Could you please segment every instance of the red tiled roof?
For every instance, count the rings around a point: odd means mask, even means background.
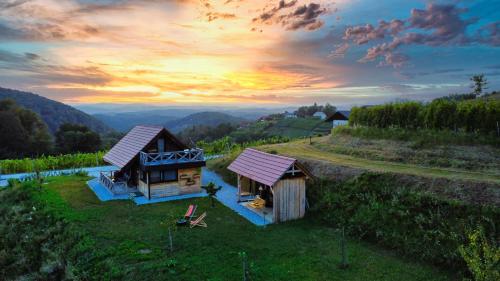
[[[138,153],[146,147],[159,133],[166,129],[162,127],[154,126],[149,126],[139,125],[141,126],[136,126],[123,137],[103,158],[107,162],[120,168],[124,168],[126,166],[136,157]]]
[[[270,186],[274,185],[296,161],[296,159],[283,156],[266,153],[250,148],[246,148],[228,167],[229,170],[263,184]]]

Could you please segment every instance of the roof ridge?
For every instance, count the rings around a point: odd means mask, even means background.
[[[140,124],[135,126],[134,125],[134,129],[136,127],[142,127],[157,128],[165,128],[162,126],[156,125]]]
[[[244,150],[250,150],[258,152],[264,154],[274,157],[281,158],[286,160],[290,160],[297,161],[297,159],[290,157],[285,156],[277,154],[273,154],[262,151],[252,148],[247,148]]]

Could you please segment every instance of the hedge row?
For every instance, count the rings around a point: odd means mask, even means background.
[[[102,159],[105,153],[106,152],[97,152],[95,153],[80,153],[63,155],[53,156],[44,156],[34,159],[29,158],[6,160],[0,160],[0,173],[5,174],[29,172],[42,171],[47,171],[61,169],[67,169],[98,166],[105,164]]]
[[[396,127],[412,129],[435,129],[463,130],[468,132],[493,133],[497,132],[497,122],[500,122],[500,100],[488,99],[482,99],[459,101],[439,99],[427,104],[415,102],[392,103],[367,107],[353,107],[349,120],[351,125],[360,125],[381,128]]]

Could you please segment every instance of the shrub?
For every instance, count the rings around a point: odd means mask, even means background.
[[[467,132],[472,132],[485,134],[492,133],[497,133],[497,122],[500,122],[500,100],[491,99],[457,100],[451,99],[437,99],[427,104],[415,102],[391,103],[367,107],[354,107],[351,112],[349,122],[351,126],[366,126],[380,128],[388,128],[393,127],[409,129],[428,129],[441,130],[445,129],[457,131],[461,129]]]
[[[458,251],[459,246],[465,243],[467,237],[466,230],[481,227],[490,234],[489,238],[498,240],[500,236],[496,231],[500,226],[500,210],[494,207],[466,205],[462,203],[440,199],[428,194],[411,191],[404,187],[394,186],[394,176],[369,173],[365,173],[355,178],[344,182],[339,183],[323,180],[315,181],[308,190],[308,198],[314,211],[321,212],[321,217],[331,224],[338,227],[345,225],[347,230],[350,235],[381,244],[387,247],[395,249],[409,256],[418,257],[425,261],[429,261],[437,264],[465,270],[465,265]]]
[[[8,160],[0,160],[0,172],[4,174],[43,171],[47,171],[59,169],[64,169],[90,167],[104,165],[103,158],[105,152],[97,152],[95,153],[81,153],[52,156],[44,156],[33,159],[29,158]]]
[[[480,228],[468,234],[469,244],[460,246],[459,251],[466,263],[470,272],[474,278],[475,281],[492,281],[500,280],[500,249],[496,244],[494,239],[493,242],[489,242],[485,235],[483,230]]]
[[[58,209],[49,206],[56,198],[45,189],[38,189],[35,182],[26,181],[7,188],[0,189],[0,280],[74,280],[77,275],[79,280],[96,280],[101,278],[105,279],[106,273],[110,271],[108,265],[102,261],[105,257],[100,250],[95,248],[95,244],[90,235],[84,232],[71,222],[63,217],[63,212],[69,212],[69,208],[62,207],[64,203],[58,202]]]

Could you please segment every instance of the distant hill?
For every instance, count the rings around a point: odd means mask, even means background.
[[[200,112],[198,113],[192,114],[182,118],[166,122],[167,123],[162,124],[171,131],[175,133],[179,132],[186,128],[199,125],[216,126],[223,123],[238,124],[249,121],[248,120],[223,113],[217,112]]]
[[[118,131],[123,132],[127,132],[132,128],[137,125],[164,125],[164,123],[177,119],[176,117],[169,115],[169,112],[161,111],[154,111],[150,112],[142,111],[140,112],[131,112],[111,114],[108,113],[104,114],[93,114],[93,116],[103,122],[108,126]]]
[[[0,99],[4,99],[8,98],[16,101],[16,103],[39,114],[48,127],[51,132],[55,133],[61,124],[66,123],[74,123],[84,125],[88,127],[92,130],[99,133],[106,133],[112,131],[111,128],[95,118],[85,113],[70,106],[44,97],[31,93],[8,89],[0,87]]]

